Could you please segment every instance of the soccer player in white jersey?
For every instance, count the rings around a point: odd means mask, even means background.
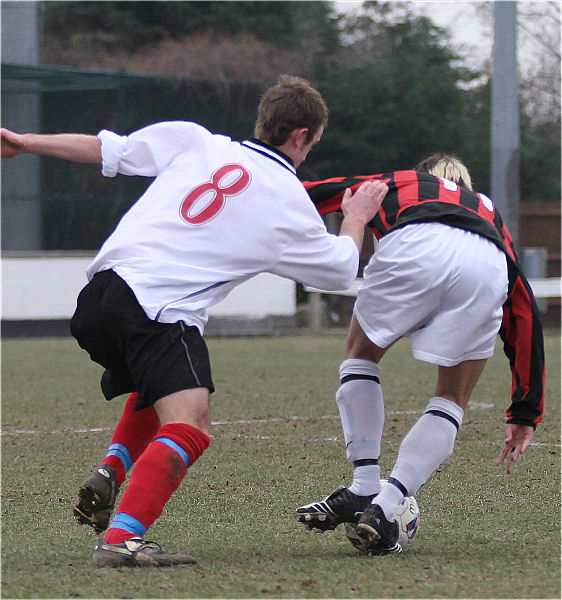
[[[356,276],[365,224],[375,215],[388,189],[383,182],[368,182],[353,194],[348,189],[342,206],[344,217],[339,236],[329,234],[295,172],[321,137],[329,116],[323,97],[302,78],[281,75],[278,84],[267,90],[260,101],[253,139],[240,142],[210,132],[194,122],[167,122],[151,125],[124,137],[103,129],[97,136],[77,134],[18,134],[2,128],[2,157],[9,158],[25,152],[102,165],[102,174],[111,178],[118,173],[156,178],[124,216],[98,252],[87,272],[89,282],[80,294],[70,328],[78,342],[105,370],[101,387],[107,399],[132,391],[104,462],[81,487],[75,514],[99,532],[109,527],[94,549],[93,560],[97,566],[161,566],[196,562],[189,554],[169,554],[143,537],[183,479],[186,471],[209,445],[209,398],[214,391],[208,354],[202,336],[207,319],[206,309],[224,298],[237,285],[264,271],[327,290],[347,288]],[[120,485],[134,463],[131,479],[110,525],[109,519]]]

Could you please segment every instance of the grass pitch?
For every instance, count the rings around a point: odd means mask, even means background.
[[[96,537],[91,529],[76,525],[71,514],[78,487],[104,455],[124,402],[103,400],[97,384],[101,371],[71,339],[7,340],[2,344],[2,598],[560,598],[560,333],[547,334],[546,351],[548,369],[545,422],[539,426],[532,446],[518,461],[511,477],[494,464],[503,442],[503,423],[511,386],[508,364],[499,345],[474,393],[452,456],[417,495],[421,511],[421,527],[415,542],[401,555],[369,558],[358,553],[345,538],[343,528],[320,535],[309,532],[295,521],[296,506],[322,497],[341,484],[348,483],[351,470],[345,458],[334,395],[345,336],[208,339],[217,391],[212,397],[212,445],[191,470],[147,537],[161,542],[165,550],[190,552],[199,560],[198,565],[156,569],[96,569],[90,560]],[[401,438],[423,410],[434,389],[435,368],[411,359],[408,341],[400,341],[381,362],[387,414],[381,461],[383,476],[388,476]]]

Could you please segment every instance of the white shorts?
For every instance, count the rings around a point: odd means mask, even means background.
[[[386,348],[403,336],[410,335],[413,356],[417,359],[443,366],[453,366],[463,361],[490,358],[494,352],[496,339],[502,320],[502,308],[507,296],[508,279],[506,255],[489,240],[469,231],[433,222],[407,225],[382,238],[378,247],[364,271],[364,282],[358,292],[354,314],[366,335],[377,347]]]

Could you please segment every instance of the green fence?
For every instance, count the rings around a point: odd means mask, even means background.
[[[2,126],[15,128],[12,122],[17,122],[19,128],[26,127],[25,103],[17,100],[32,96],[38,99],[30,109],[39,114],[29,116],[29,123],[39,122],[41,133],[77,132],[94,134],[104,127],[124,134],[154,122],[168,120],[193,120],[216,132],[226,134],[238,140],[252,135],[256,106],[263,90],[254,83],[220,83],[203,80],[186,80],[137,76],[120,71],[88,71],[65,68],[51,68],[3,64],[2,69]],[[3,187],[2,202],[3,232],[9,234],[9,227],[23,227],[13,216],[18,214],[18,204],[32,201],[38,204],[40,234],[37,248],[26,248],[30,250],[92,250],[98,248],[124,212],[145,188],[151,180],[119,176],[114,180],[103,179],[97,166],[83,165],[41,157],[37,169],[38,186],[33,198],[28,198],[18,190],[17,183],[9,188]],[[21,159],[3,161],[3,170],[9,180],[14,171],[24,169]],[[4,243],[11,235],[3,235],[3,250],[9,250]],[[19,177],[28,178],[32,173],[21,172]]]

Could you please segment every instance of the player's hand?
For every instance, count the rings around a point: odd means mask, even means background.
[[[496,462],[496,465],[501,465],[507,456],[509,456],[507,467],[507,473],[511,474],[515,462],[518,456],[524,453],[533,437],[534,431],[533,427],[525,425],[505,424],[505,431],[506,435],[505,440],[505,445]]]
[[[1,158],[11,158],[16,156],[25,152],[25,145],[23,136],[4,128],[0,129],[1,145]]]
[[[377,213],[388,191],[388,187],[383,181],[377,180],[365,181],[353,194],[350,188],[346,189],[343,196],[341,208],[345,217],[352,216],[362,220],[364,224],[368,223]]]

